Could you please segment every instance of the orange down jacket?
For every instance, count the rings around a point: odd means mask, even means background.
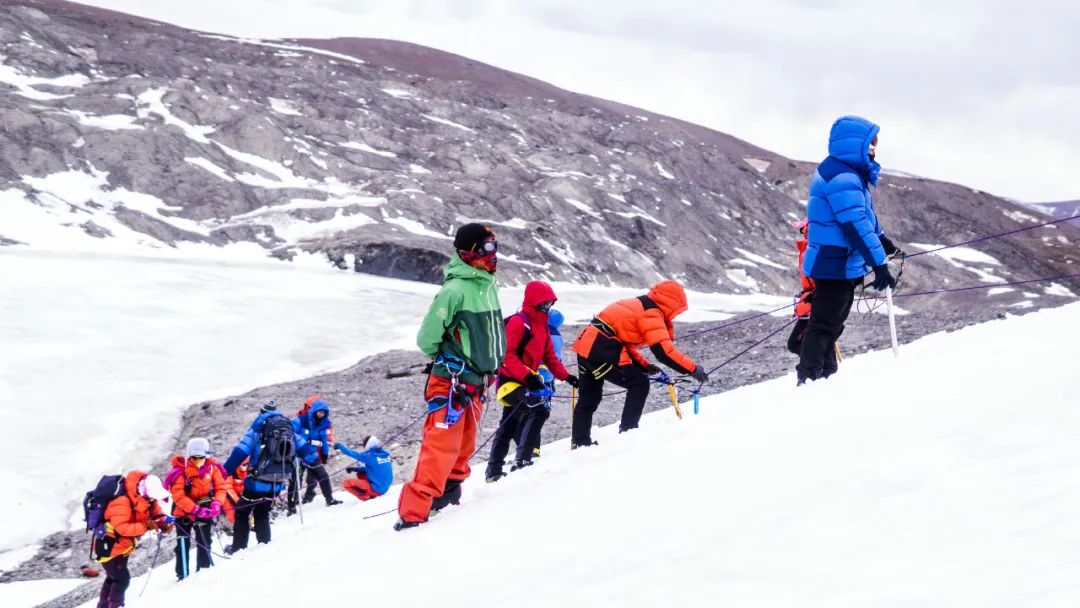
[[[135,549],[138,539],[148,531],[159,528],[155,519],[165,517],[156,501],[149,499],[138,494],[138,484],[148,474],[141,471],[131,471],[125,477],[124,484],[125,494],[115,498],[108,503],[104,512],[107,532],[114,535],[117,539],[107,559],[129,554]]]
[[[181,473],[168,475],[172,480],[169,489],[173,499],[173,516],[177,518],[188,516],[193,517],[197,507],[207,505],[212,499],[220,505],[224,504],[230,486],[226,481],[221,469],[213,458],[207,458],[201,466],[197,466],[190,459],[177,455],[170,461],[175,470],[181,469]]]
[[[808,225],[803,225],[799,227],[800,233],[800,237],[796,242],[796,246],[798,253],[798,272],[800,279],[801,287],[801,291],[797,299],[794,312],[794,316],[800,318],[805,318],[809,317],[811,310],[811,304],[810,300],[815,288],[814,280],[806,275],[803,271],[803,263],[805,254],[808,244]]]
[[[632,298],[618,301],[608,306],[597,315],[596,319],[614,331],[614,337],[622,346],[617,365],[621,366],[633,364],[645,369],[650,362],[637,350],[642,347],[657,348],[678,371],[691,374],[697,367],[695,362],[676,348],[674,344],[675,337],[672,321],[688,309],[685,291],[679,283],[673,280],[665,280],[653,286],[644,298]],[[588,359],[595,343],[605,338],[595,323],[585,327],[575,340],[574,351],[583,358]]]

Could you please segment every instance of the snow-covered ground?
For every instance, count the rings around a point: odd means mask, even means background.
[[[21,488],[0,504],[0,561],[19,562],[17,550],[53,531],[82,524],[78,500],[99,475],[111,471],[149,466],[159,456],[177,427],[178,413],[192,403],[352,365],[358,358],[396,348],[412,348],[416,328],[438,286],[333,270],[324,262],[285,263],[261,261],[222,249],[217,259],[197,259],[163,250],[154,258],[85,253],[55,253],[19,247],[0,252],[0,276],[4,277],[4,296],[0,301],[0,412],[4,420],[20,422],[0,448],[5,465],[0,471],[0,487]],[[692,293],[687,321],[721,320],[746,310],[766,310],[787,304],[789,298]],[[587,320],[611,300],[643,294],[641,290],[556,284],[562,310],[572,322]],[[508,315],[521,303],[522,288],[503,289],[503,307]]]
[[[361,519],[395,507],[398,488],[372,502],[306,510],[303,526],[295,517],[274,525],[274,543],[244,552],[178,585],[171,575],[172,563],[161,565],[144,598],[134,595],[144,580],[133,581],[127,605],[184,608],[207,601],[255,605],[302,605],[317,597],[356,598],[384,608],[437,601],[440,606],[626,605],[827,607],[860,606],[1075,606],[1080,600],[1080,524],[1075,514],[1080,507],[1080,410],[1075,406],[1080,384],[1068,336],[1080,332],[1080,303],[925,338],[903,347],[897,360],[886,350],[846,359],[838,376],[797,389],[792,376],[702,399],[701,414],[679,421],[667,410],[646,416],[640,430],[620,436],[610,427],[597,432],[599,447],[570,452],[565,440],[545,446],[539,463],[492,486],[471,479],[461,503],[419,528],[395,534],[393,514]],[[307,566],[317,554],[318,571]],[[553,415],[568,415],[562,403]]]

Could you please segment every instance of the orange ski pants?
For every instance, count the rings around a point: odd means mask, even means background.
[[[442,495],[447,481],[451,479],[462,481],[470,476],[469,459],[475,449],[477,427],[483,404],[478,398],[473,397],[458,421],[452,427],[446,424],[447,407],[442,408],[428,415],[425,422],[420,450],[413,479],[405,484],[400,495],[398,510],[401,519],[407,522],[422,522],[428,520],[433,500]],[[430,374],[425,395],[425,402],[449,394],[451,383],[449,379]],[[478,394],[478,386],[463,383],[458,385],[472,395]]]

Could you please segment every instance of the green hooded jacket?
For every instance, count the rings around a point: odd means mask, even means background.
[[[422,323],[417,336],[417,345],[424,354],[433,358],[440,353],[463,359],[468,367],[459,379],[470,384],[481,384],[483,375],[496,373],[506,351],[505,329],[494,274],[468,266],[455,252],[444,272],[444,282]],[[450,377],[444,366],[437,365],[432,370],[437,376]]]

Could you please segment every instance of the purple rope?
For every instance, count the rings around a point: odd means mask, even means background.
[[[757,314],[735,321],[724,323],[717,326],[700,330],[683,335],[681,339],[685,339],[706,333],[723,329],[766,316],[771,315],[775,313],[795,306],[795,302],[775,309]]]
[[[793,318],[778,328],[774,330],[759,340],[755,342],[746,348],[715,367],[709,370],[710,375],[719,369],[727,365],[736,359],[747,353],[754,348],[766,341],[773,336],[785,329],[799,319]]]
[[[893,295],[894,298],[900,298],[918,296],[939,294],[992,288],[999,287],[1014,286],[1040,282],[1059,280],[1067,280],[1080,278],[1080,273],[1074,273],[1076,274],[1064,275],[1003,283],[984,284],[973,286],[943,289]],[[874,296],[866,299],[882,300],[884,296]]]
[[[980,237],[952,245],[948,245],[925,251],[915,253],[905,256],[910,258],[937,252],[943,250],[994,239],[1054,224],[1065,222],[1076,219],[1080,219],[1080,213],[1070,217],[1054,220],[1026,227],[992,235]]]

